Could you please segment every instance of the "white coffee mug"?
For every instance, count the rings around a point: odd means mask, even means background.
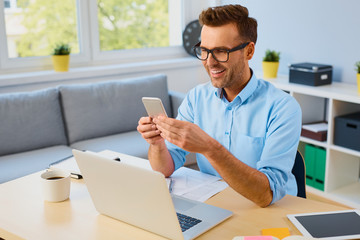
[[[71,181],[69,172],[60,170],[50,170],[41,174],[41,179],[43,191],[43,197],[45,201],[54,202],[58,202],[63,201],[69,198],[70,192],[70,185]]]

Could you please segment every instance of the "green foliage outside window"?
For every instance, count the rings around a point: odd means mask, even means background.
[[[168,0],[98,0],[98,18],[100,41],[100,49],[104,51],[108,50],[123,49],[145,48],[156,47],[162,47],[169,46],[169,32],[168,9]]]
[[[168,0],[98,0],[98,14],[100,49],[104,51],[122,49],[161,47],[169,46]],[[76,0],[18,0],[17,6],[23,9],[22,13],[23,19],[22,24],[28,31],[17,41],[17,49],[19,57],[38,56],[43,56],[50,55],[57,44],[62,43],[68,43],[72,49],[72,53],[79,53],[77,17],[76,8]]]
[[[40,56],[44,56],[52,54],[53,49],[59,42],[70,44],[73,53],[79,53],[77,30],[76,1],[72,0],[63,0],[59,1],[55,0],[18,0],[17,5],[24,10],[21,14],[23,17],[22,25],[27,29],[27,33],[23,34],[17,44],[17,49],[19,57]]]

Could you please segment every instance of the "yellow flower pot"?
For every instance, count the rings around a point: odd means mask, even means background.
[[[357,73],[357,82],[358,92],[360,95],[360,73]]]
[[[279,62],[267,62],[263,61],[262,63],[263,69],[264,78],[275,78],[277,77],[277,73],[279,65]]]
[[[69,68],[69,65],[70,55],[52,55],[52,60],[55,72],[67,72]]]

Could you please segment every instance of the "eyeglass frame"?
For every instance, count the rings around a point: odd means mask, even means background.
[[[219,48],[209,49],[202,47],[207,53],[207,57],[204,59],[199,58],[197,54],[195,49],[198,47],[200,47],[201,41],[194,45],[193,50],[196,57],[197,58],[202,61],[206,61],[208,59],[209,55],[209,53],[211,53],[214,59],[219,62],[227,62],[229,59],[229,53],[239,50],[243,49],[251,42],[247,42],[239,45],[231,49],[227,49]],[[214,50],[219,50],[226,51],[227,53],[227,59],[224,61],[219,61],[213,53]]]

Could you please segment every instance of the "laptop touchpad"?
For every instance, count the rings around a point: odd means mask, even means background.
[[[183,199],[175,198],[177,197],[172,197],[173,203],[176,210],[182,211],[186,211],[191,208],[197,205],[197,204],[190,202],[187,201]]]

